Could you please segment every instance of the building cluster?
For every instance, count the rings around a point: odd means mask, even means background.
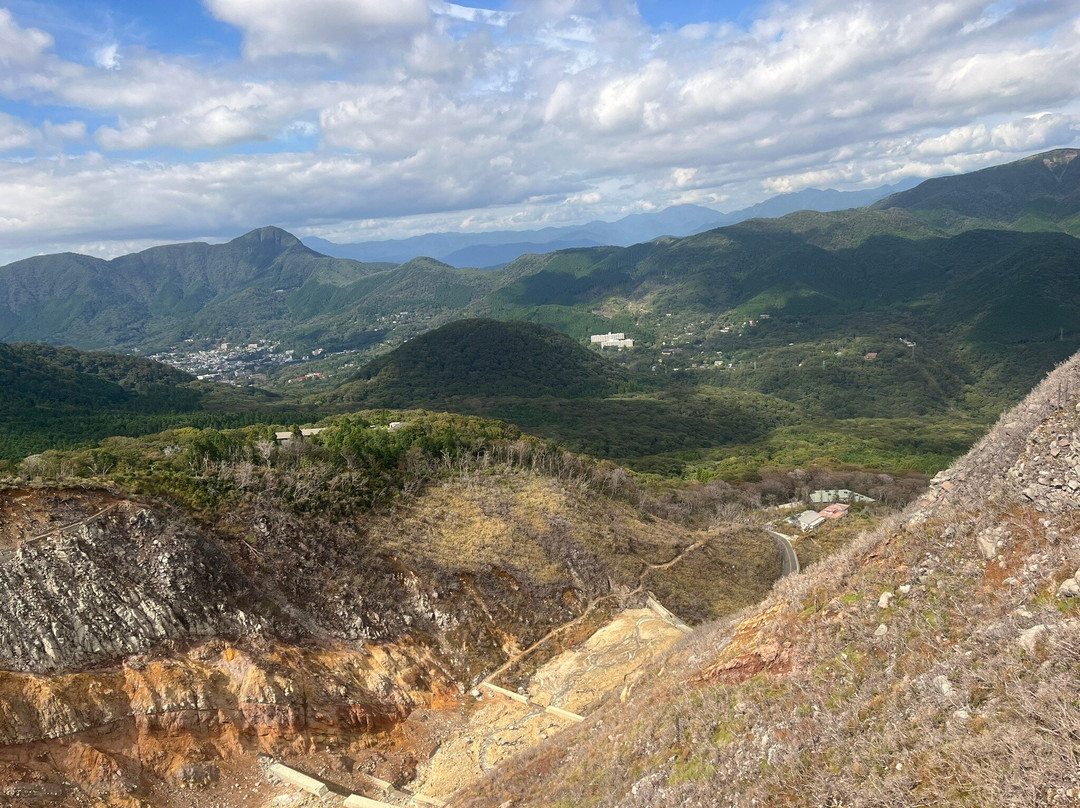
[[[266,343],[233,344],[226,342],[216,343],[216,348],[208,350],[194,350],[194,340],[186,340],[184,346],[175,346],[166,351],[155,354],[148,358],[163,362],[193,375],[202,380],[212,380],[236,383],[266,380],[266,375],[262,372],[267,366],[284,365],[297,361],[293,350],[281,350],[277,344]]]
[[[604,334],[590,335],[590,343],[599,345],[601,349],[608,348],[630,348],[634,347],[634,340],[626,338],[624,332],[611,332]]]
[[[828,504],[819,511],[811,510],[805,510],[798,514],[789,517],[786,521],[804,533],[816,530],[828,521],[839,521],[847,516],[852,503],[869,503],[874,501],[872,498],[847,489],[837,489],[835,490],[818,490],[810,493],[810,501],[816,504]]]
[[[271,367],[288,365],[327,356],[325,349],[316,348],[301,356],[292,349],[282,350],[279,343],[266,342],[236,343],[214,341],[212,349],[195,349],[196,341],[188,338],[184,343],[148,357],[195,375],[200,380],[222,381],[235,384],[267,382],[268,376],[266,370]],[[290,382],[323,377],[323,373],[309,373],[289,380]]]

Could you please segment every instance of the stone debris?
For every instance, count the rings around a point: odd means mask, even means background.
[[[1050,630],[1046,625],[1039,624],[1021,632],[1018,643],[1022,649],[1029,653],[1034,653],[1038,646],[1047,636]]]
[[[879,597],[877,605],[879,609],[887,609],[895,596],[894,596],[893,592],[886,590]]]
[[[1059,513],[1080,508],[1080,432],[1072,415],[1063,412],[1057,414],[1032,432],[1028,440],[1024,455],[1007,473],[1008,480],[1036,509],[1048,513]]]
[[[950,698],[956,693],[955,689],[948,677],[944,675],[939,675],[934,678],[934,684],[944,697]]]
[[[1058,588],[1058,595],[1064,597],[1076,597],[1080,596],[1080,569],[1078,569],[1074,576],[1064,581]]]
[[[1003,526],[999,525],[982,531],[976,535],[976,546],[980,556],[985,560],[992,560],[1005,545],[1010,536],[1008,530]]]

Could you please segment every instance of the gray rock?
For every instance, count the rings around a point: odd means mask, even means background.
[[[990,531],[983,531],[978,534],[976,538],[976,543],[978,551],[983,559],[989,560],[995,557],[997,550],[997,545],[996,538]]]
[[[939,675],[934,678],[934,686],[940,691],[943,696],[952,697],[955,693],[955,689],[946,675]]]
[[[1018,643],[1022,649],[1029,653],[1034,653],[1039,643],[1043,641],[1049,633],[1049,628],[1045,625],[1039,624],[1028,629],[1021,633],[1019,638]]]
[[[1062,583],[1058,589],[1058,596],[1071,598],[1080,596],[1080,585],[1075,578],[1069,578]]]

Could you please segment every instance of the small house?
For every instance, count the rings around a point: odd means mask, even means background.
[[[850,506],[843,503],[834,503],[825,507],[819,512],[822,517],[832,520],[839,520],[847,516]]]
[[[803,533],[815,530],[823,524],[826,520],[818,512],[811,510],[807,510],[802,512],[795,517],[795,524]]]

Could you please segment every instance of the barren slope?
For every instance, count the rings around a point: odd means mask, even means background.
[[[696,634],[667,660],[664,675],[638,683],[624,705],[610,701],[557,743],[549,743],[500,767],[455,804],[536,806],[703,806],[726,805],[887,806],[938,805],[1005,806],[1076,805],[1080,799],[1080,707],[1080,625],[1075,577],[1080,563],[1080,360],[1076,357],[1056,371],[901,516],[864,536],[833,562],[781,582],[762,605]]]
[[[283,450],[280,465],[197,459],[190,473],[203,491],[230,489],[229,507],[195,509],[182,497],[151,498],[103,484],[26,485],[0,490],[0,806],[250,806],[272,795],[257,767],[257,754],[298,761],[347,788],[359,788],[364,770],[401,783],[411,779],[419,760],[402,736],[402,722],[415,708],[452,705],[472,684],[557,628],[588,612],[594,620],[644,602],[646,590],[678,592],[701,613],[729,610],[758,600],[779,568],[775,550],[765,539],[749,547],[644,512],[624,499],[608,497],[580,476],[561,476],[495,461],[486,455],[408,483],[408,494],[372,511],[349,503],[345,477],[320,464],[318,452],[297,456]],[[536,665],[579,637],[571,631],[537,648]],[[709,588],[686,591],[685,574],[711,576]],[[149,458],[170,485],[167,453]],[[322,505],[296,511],[299,493]],[[663,566],[689,548],[686,565]]]

